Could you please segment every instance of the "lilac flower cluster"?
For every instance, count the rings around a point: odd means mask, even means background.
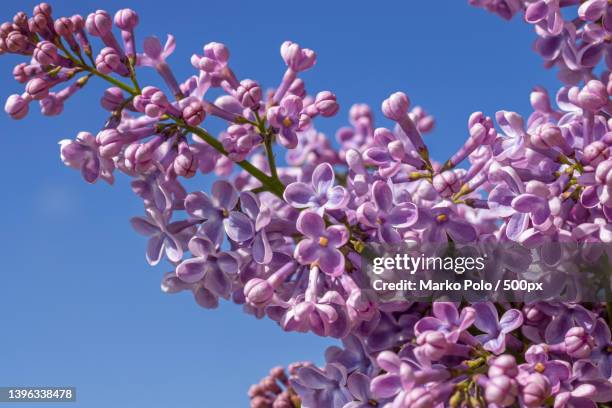
[[[86,182],[112,182],[119,172],[131,178],[133,192],[144,201],[144,215],[130,220],[135,230],[148,238],[146,260],[153,266],[164,260],[172,269],[163,277],[162,288],[166,293],[191,292],[199,306],[214,309],[222,298],[243,305],[245,312],[274,320],[286,331],[308,332],[341,339],[344,347],[331,347],[325,354],[326,365],[296,364],[288,375],[278,368],[249,391],[252,407],[393,407],[593,407],[612,400],[612,305],[543,302],[515,304],[382,301],[366,286],[361,257],[367,244],[515,242],[529,248],[542,248],[541,256],[551,265],[562,263],[566,255],[556,243],[572,242],[578,251],[587,244],[612,242],[612,133],[611,76],[607,71],[596,77],[594,70],[603,58],[609,65],[608,1],[582,1],[575,20],[565,21],[560,10],[579,1],[551,0],[471,0],[475,4],[508,18],[522,10],[540,37],[535,47],[551,65],[559,66],[565,85],[556,93],[556,107],[545,89],[535,88],[530,98],[534,111],[526,120],[515,112],[499,111],[491,117],[477,111],[468,118],[466,142],[442,164],[432,160],[422,135],[432,130],[435,120],[400,91],[383,100],[381,109],[389,127],[375,126],[374,111],[365,104],[351,106],[348,126],[339,129],[333,142],[317,130],[314,121],[335,115],[340,108],[332,91],[308,92],[300,74],[316,65],[316,53],[288,40],[280,46],[284,72],[275,89],[265,90],[256,80],[243,78],[233,71],[227,46],[212,41],[190,59],[195,74],[180,82],[168,62],[176,44],[171,35],[163,45],[155,36],[137,42],[138,15],[131,9],[55,18],[48,3],[36,6],[31,17],[21,12],[0,27],[0,53],[26,56],[12,71],[17,82],[25,85],[22,93],[9,96],[4,109],[13,119],[24,119],[35,100],[44,115],[60,115],[68,99],[95,77],[110,84],[99,101],[110,117],[97,133],[81,132],[74,139],[60,141],[60,157],[66,165],[80,171]],[[183,179],[214,172],[218,177],[209,191],[186,191]],[[154,68],[162,82],[140,86],[138,72]],[[226,128],[216,137],[201,126],[214,118],[224,121]],[[286,154],[286,167],[276,164],[278,152]],[[212,100],[210,90],[220,90],[222,95]],[[99,49],[91,42],[99,36]]]

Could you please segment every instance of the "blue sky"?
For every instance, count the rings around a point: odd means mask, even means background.
[[[35,113],[19,123],[0,115],[0,139],[2,186],[0,205],[0,253],[2,257],[0,293],[0,385],[70,385],[78,387],[78,403],[68,406],[93,408],[102,407],[247,407],[246,390],[273,366],[299,360],[321,361],[324,348],[333,341],[309,335],[283,333],[274,323],[245,315],[239,307],[225,303],[216,311],[201,310],[188,294],[163,295],[158,284],[168,265],[150,268],[144,260],[145,240],[130,229],[129,218],[142,213],[142,204],[131,192],[125,178],[120,178],[115,187],[85,184],[78,173],[61,165],[57,142],[82,130],[96,132],[106,116],[97,103],[103,85],[90,82],[85,90],[68,102],[62,117],[47,118]],[[139,41],[152,34],[164,37],[169,31],[177,37],[177,49],[170,61],[180,79],[194,73],[188,57],[210,41],[226,42],[230,48],[232,66],[240,78],[255,78],[266,86],[276,86],[284,70],[278,47],[288,38],[318,52],[318,65],[304,76],[310,92],[329,89],[335,92],[342,107],[337,117],[316,124],[332,138],[336,128],[344,124],[352,102],[371,103],[380,119],[379,104],[391,91],[402,90],[437,117],[437,130],[426,138],[436,159],[445,160],[464,140],[469,113],[480,109],[491,115],[499,108],[527,113],[529,92],[535,84],[553,88],[557,83],[553,74],[543,69],[540,59],[530,49],[535,34],[518,18],[510,24],[467,5],[466,1],[295,2],[201,1],[144,2],[99,0],[95,1],[54,1],[55,16],[88,13],[102,7],[113,13],[121,7],[133,7],[142,17],[137,33]],[[0,87],[3,97],[22,90],[10,74],[16,58],[0,57]],[[35,1],[3,2],[0,12],[3,21],[24,7],[30,13]],[[206,190],[212,179],[201,178],[192,186]]]

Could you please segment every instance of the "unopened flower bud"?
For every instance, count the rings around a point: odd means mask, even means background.
[[[14,94],[9,96],[5,104],[5,112],[10,115],[14,119],[21,119],[27,115],[29,108],[29,102],[20,95]]]
[[[125,143],[126,136],[117,130],[117,129],[111,128],[102,130],[96,137],[98,143],[100,147],[100,154],[104,157],[111,158],[119,154]]]
[[[54,24],[54,28],[57,33],[61,36],[63,37],[67,37],[71,35],[73,33],[74,29],[74,25],[70,19],[65,17],[61,17],[56,20]]]
[[[580,359],[589,357],[594,347],[594,338],[582,327],[576,326],[567,331],[564,341],[566,352],[572,358]]]
[[[105,90],[100,102],[103,108],[109,111],[114,111],[119,108],[119,107],[124,101],[123,91],[118,87],[112,87]]]
[[[262,307],[268,304],[272,298],[274,294],[274,289],[270,283],[266,280],[257,278],[249,279],[244,288],[244,293],[246,298],[248,302],[256,307]]]
[[[610,147],[601,141],[595,141],[585,147],[583,153],[582,162],[587,165],[596,166],[603,161],[608,159],[610,155]]]
[[[435,176],[434,177],[432,183],[433,186],[439,194],[443,197],[449,197],[456,193],[460,190],[461,186],[461,179],[457,175],[457,173],[451,170],[449,170]]]
[[[548,93],[545,89],[537,87],[531,92],[530,97],[530,103],[534,110],[541,112],[549,112],[552,110],[550,100]]]
[[[518,392],[518,386],[515,380],[505,375],[501,375],[488,379],[485,389],[485,399],[490,403],[499,405],[503,407],[508,407],[514,403]]]
[[[25,91],[34,99],[39,100],[45,98],[49,92],[49,83],[41,78],[32,78],[26,85]]]
[[[577,97],[580,107],[588,111],[594,112],[599,110],[608,103],[608,94],[605,85],[597,80],[590,80],[580,91]]]
[[[336,98],[334,94],[328,91],[322,91],[317,94],[314,104],[319,114],[325,117],[329,117],[334,116],[338,112],[339,108]]]
[[[503,375],[513,378],[518,375],[518,368],[517,363],[515,357],[509,354],[504,354],[497,357],[491,358],[489,362],[489,366],[488,375],[490,378],[498,376]]]
[[[546,399],[550,396],[551,390],[551,386],[548,378],[541,374],[537,373],[533,373],[525,379],[525,384],[521,391],[524,405],[529,408],[535,408],[543,406]]]
[[[534,147],[541,149],[557,148],[561,150],[563,153],[568,154],[572,152],[572,150],[563,136],[561,129],[557,126],[550,123],[544,123],[536,128],[534,132],[530,136],[530,141]]]
[[[217,62],[224,64],[229,60],[229,51],[226,45],[222,43],[216,42],[210,42],[204,46],[204,55],[209,58]]]
[[[448,343],[443,333],[439,331],[427,331],[420,334],[417,338],[417,343],[421,348],[425,355],[429,358],[434,361],[441,359],[445,355],[448,348]]]
[[[15,52],[13,53],[21,52],[25,51],[28,47],[29,41],[27,37],[21,33],[17,31],[13,31],[7,36],[6,41],[6,46],[10,52]]]
[[[173,164],[173,168],[176,174],[182,177],[189,178],[193,177],[196,173],[198,166],[198,161],[196,156],[192,152],[189,147],[188,143],[181,143],[179,147],[179,153],[174,160]]]
[[[410,105],[410,101],[408,97],[405,93],[401,92],[395,92],[382,102],[382,111],[385,116],[391,120],[398,121],[402,119],[406,116],[408,109]]]
[[[95,62],[96,64],[96,69],[103,74],[108,74],[116,70],[120,66],[121,62],[121,57],[118,52],[114,48],[110,47],[104,47],[100,52],[96,58]]]
[[[85,27],[90,34],[94,36],[102,37],[111,31],[112,27],[112,20],[110,16],[106,11],[102,10],[97,10],[96,12],[89,14],[87,18],[85,23]]]
[[[118,10],[115,14],[114,18],[114,22],[117,27],[122,30],[129,31],[133,30],[139,23],[139,18],[137,13],[133,10],[128,8],[123,8],[125,9]]]
[[[316,61],[316,55],[314,51],[306,48],[302,48],[296,43],[289,41],[285,41],[281,46],[280,52],[283,59],[290,69],[296,72],[304,71],[312,67]]]
[[[161,116],[166,111],[168,104],[168,100],[162,91],[155,87],[149,86],[142,89],[142,93],[134,98],[134,106],[138,111],[143,112],[148,116],[154,118]]]
[[[190,126],[198,126],[204,119],[206,115],[205,107],[201,101],[197,100],[194,100],[191,102],[182,109],[182,116],[186,123]]]
[[[436,405],[436,401],[432,392],[424,387],[416,387],[409,391],[407,395],[404,400],[405,405],[404,406],[414,408],[432,408]]]
[[[601,185],[606,185],[612,187],[612,160],[608,159],[603,161],[599,163],[595,170],[595,178],[597,182]]]
[[[258,83],[250,79],[246,79],[241,81],[239,86],[236,91],[236,95],[241,104],[246,108],[257,108],[262,98],[262,93],[261,88]]]
[[[57,57],[57,47],[52,43],[48,41],[42,41],[37,44],[35,50],[34,48],[33,56],[36,61],[42,65],[48,65],[52,64],[56,61]]]
[[[35,6],[33,10],[33,14],[41,14],[47,17],[51,17],[52,13],[52,8],[48,3],[42,2]]]

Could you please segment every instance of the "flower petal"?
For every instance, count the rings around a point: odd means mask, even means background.
[[[308,184],[301,182],[295,182],[288,185],[285,189],[283,196],[286,202],[295,208],[303,208],[312,207],[315,202],[315,192],[312,187]]]
[[[303,211],[299,216],[296,222],[296,227],[298,231],[307,236],[318,238],[324,235],[325,229],[325,225],[322,217],[314,212],[310,211]]]
[[[227,218],[223,221],[226,232],[229,238],[236,242],[244,242],[252,238],[254,234],[254,225],[247,215],[236,211],[232,211]]]
[[[333,168],[329,163],[325,162],[318,165],[313,172],[312,177],[312,185],[314,189],[318,195],[326,195],[328,191],[334,186],[335,176]]]

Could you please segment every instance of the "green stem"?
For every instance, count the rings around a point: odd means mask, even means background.
[[[271,149],[271,142],[269,137],[264,134],[264,140],[267,140],[266,147],[272,173],[272,177],[267,175],[252,164],[245,160],[236,163],[263,184],[264,188],[283,199],[284,186],[278,177],[273,155]],[[101,73],[96,69],[85,64],[76,59],[63,45],[60,40],[56,44],[76,66],[113,84],[134,96],[141,94],[139,88],[132,65],[128,62],[130,66],[130,76],[136,89],[110,76]],[[201,128],[189,126],[185,122],[178,118],[172,117],[178,125],[196,135],[222,154],[226,156],[228,155],[223,146],[218,140]]]
[[[274,180],[279,180],[279,177],[277,171],[274,154],[272,149],[272,145],[271,136],[270,138],[268,134],[264,139],[264,144],[269,164],[271,175]]]

